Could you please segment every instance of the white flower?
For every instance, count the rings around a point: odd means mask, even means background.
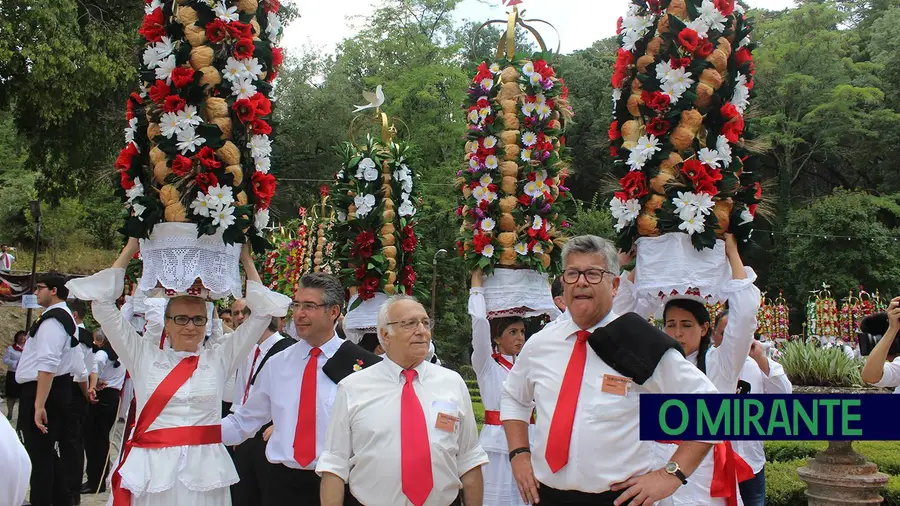
[[[542,228],[543,222],[542,218],[538,215],[534,215],[533,218],[533,222],[531,228],[534,230],[539,230]]]
[[[532,249],[532,252],[537,255],[543,254],[543,248],[541,244],[539,243],[535,243]]]
[[[546,103],[542,103],[537,106],[536,111],[540,119],[547,119],[550,115],[552,111]]]
[[[191,210],[196,214],[203,217],[207,217],[210,216],[211,207],[208,200],[206,195],[202,192],[199,192],[196,197],[194,201],[190,205]]]
[[[486,244],[482,250],[482,255],[486,257],[492,257],[494,253],[494,246],[491,244]]]
[[[367,194],[365,195],[359,195],[354,198],[354,203],[357,209],[356,212],[357,217],[361,218],[366,216],[371,212],[375,205],[375,196],[371,194]]]
[[[223,72],[223,78],[233,82],[237,79],[247,77],[250,75],[246,65],[233,57],[229,57]]]
[[[629,156],[626,162],[629,166],[629,171],[636,171],[642,169],[646,159],[641,152],[636,150],[631,150]]]
[[[142,220],[141,216],[146,209],[146,207],[136,202],[132,202],[131,205],[135,216]]]
[[[171,55],[159,61],[155,70],[156,79],[171,83],[171,75],[176,66],[176,60],[175,55]]]
[[[543,192],[539,188],[536,182],[530,181],[524,185],[524,193],[532,198],[536,198],[543,195]]]
[[[500,70],[499,64],[495,63],[493,63],[489,68],[490,71],[494,74],[495,74],[499,73],[501,69]]]
[[[514,249],[517,254],[523,256],[527,255],[528,251],[527,244],[523,242],[520,242],[515,245]]]
[[[482,142],[485,149],[490,149],[494,147],[495,147],[497,142],[497,138],[496,137],[491,135],[484,138]],[[477,152],[477,147],[475,149]]]
[[[486,217],[488,218],[484,218],[481,222],[481,230],[487,232],[492,231],[495,227],[496,223],[495,222],[492,218]]]
[[[253,135],[247,145],[247,147],[251,149],[251,155],[254,159],[258,158],[267,157],[271,154],[271,142],[267,135]]]
[[[178,141],[177,146],[180,151],[181,149],[181,154],[184,155],[197,149],[206,141],[206,139],[198,135],[193,127],[186,127],[177,133],[177,139]]]
[[[681,211],[692,206],[694,194],[691,192],[681,192],[677,192],[677,197],[673,198],[673,202],[676,206],[676,210]]]
[[[263,72],[262,67],[257,58],[254,57],[249,59],[241,60],[242,65],[243,64],[248,75],[258,78]]]
[[[537,141],[537,135],[533,132],[527,131],[522,134],[521,140],[523,144],[527,146],[533,146]]]
[[[664,82],[668,73],[671,69],[671,65],[670,60],[658,62],[655,68],[657,78],[660,82]]]
[[[745,208],[741,213],[740,215],[741,221],[738,225],[743,225],[754,221],[754,217],[753,216],[748,209]]]
[[[613,111],[614,113],[616,108],[619,99],[620,101],[622,96],[622,92],[621,88],[615,88],[612,93]]]
[[[255,95],[257,90],[255,86],[252,83],[252,78],[248,77],[241,77],[235,79],[232,84],[232,94],[237,97],[238,100],[243,99],[248,99]]]
[[[336,217],[339,222],[346,222],[347,218],[347,216],[346,212],[339,210],[337,211],[336,212]]]
[[[700,39],[704,39],[708,38],[708,31],[710,27],[708,21],[701,17],[699,17],[687,24],[686,23],[686,27],[692,29],[696,31]]]
[[[281,34],[282,25],[280,19],[276,13],[271,12],[267,14],[267,22],[268,20],[266,31],[270,39],[277,41]]]
[[[155,69],[158,65],[161,57],[156,50],[155,46],[149,46],[144,50],[143,57],[143,61],[144,65],[148,67],[148,69]]]
[[[207,192],[207,198],[210,206],[218,209],[218,208],[232,204],[234,200],[231,187],[227,186],[216,185],[208,187]]]
[[[254,219],[254,226],[258,231],[262,231],[266,226],[267,228],[270,218],[269,209],[261,209],[256,212]]]
[[[469,159],[469,167],[473,169],[478,169],[481,167],[481,163],[477,157],[473,157]]]
[[[497,169],[499,162],[498,157],[494,155],[489,155],[485,158],[484,163],[485,167],[489,169]]]
[[[610,202],[610,211],[612,216],[618,220],[615,226],[616,232],[619,232],[635,220],[641,211],[641,207],[638,199],[631,199],[623,201],[615,197]]]
[[[136,148],[137,146],[134,140],[134,134],[137,127],[138,120],[135,116],[129,120],[128,126],[124,130],[126,143],[135,143]]]
[[[490,203],[497,199],[497,195],[495,192],[487,191],[484,198],[486,200]]]
[[[170,138],[180,132],[182,128],[181,123],[176,113],[168,112],[162,115],[160,119],[160,131],[165,137]]]
[[[536,110],[537,106],[537,104],[532,102],[527,102],[522,106],[521,110],[525,116],[529,116]]]
[[[732,150],[727,138],[723,135],[717,136],[716,146],[716,150],[720,155],[724,163],[724,167],[727,168],[731,165],[732,161]]]
[[[236,220],[234,215],[235,209],[233,206],[228,205],[216,210],[215,210],[210,214],[213,219],[213,225],[217,226],[221,229],[225,229],[234,224]]]
[[[751,40],[749,35],[740,41],[739,46],[740,47],[744,47],[750,44]]]
[[[660,85],[661,92],[669,96],[671,105],[675,105],[679,101],[683,94],[685,90],[673,81],[669,81]]]
[[[493,84],[493,79],[489,78],[487,78],[482,80],[480,84],[481,84],[482,88],[486,90],[490,90],[492,88]]]
[[[534,72],[534,67],[533,62],[529,61],[523,65],[522,69],[522,73],[527,76],[531,76]]]
[[[155,9],[160,8],[162,4],[161,0],[153,0],[144,6],[145,14],[148,15],[152,14]]]
[[[142,184],[139,178],[134,178],[134,186],[126,191],[126,195],[129,202],[133,201],[136,198],[144,195],[144,189]]]
[[[681,220],[689,221],[695,217],[699,217],[701,221],[700,225],[701,227],[700,231],[702,232],[702,221],[706,215],[710,214],[714,204],[712,197],[704,193],[682,192],[677,192],[677,196],[673,200]]]
[[[269,172],[271,167],[271,162],[269,156],[260,157],[254,158],[255,166],[257,171],[265,174]],[[341,173],[339,173],[338,177],[339,179],[344,175]]]
[[[411,200],[404,200],[401,204],[398,209],[398,213],[399,213],[401,217],[408,216],[415,216],[416,210]]]
[[[365,158],[359,162],[355,178],[359,180],[372,181],[377,180],[379,175],[376,164],[371,158]]]
[[[237,7],[235,6],[227,7],[224,1],[220,0],[215,7],[215,14],[218,18],[227,23],[234,21],[239,21],[239,16],[237,12]]]
[[[637,42],[642,38],[637,32],[628,31],[623,34],[623,39],[622,46],[625,50],[630,51],[634,50]]]
[[[531,160],[532,150],[530,149],[523,149],[520,154],[520,158],[524,161],[527,162]]]
[[[479,183],[482,187],[486,187],[489,185],[493,182],[493,180],[491,176],[487,174],[485,174],[479,179]]]
[[[711,0],[703,0],[700,8],[698,11],[698,17],[702,17],[711,30],[724,31],[727,19],[715,5]]]
[[[742,115],[749,104],[749,95],[750,91],[747,85],[747,79],[744,74],[738,73],[736,80],[735,78],[736,84],[731,102]]]
[[[700,193],[695,195],[695,204],[701,214],[706,215],[710,214],[714,206],[714,202],[712,196],[705,193]]]
[[[686,232],[690,235],[693,235],[695,233],[702,233],[705,229],[705,218],[701,216],[691,216],[691,217],[682,221],[678,228]]]
[[[479,115],[477,110],[473,109],[474,110],[469,111],[467,118],[468,119],[470,123],[476,123],[476,125],[479,121]]]
[[[485,195],[487,191],[485,186],[476,186],[472,191],[472,196],[479,202],[485,198]]]
[[[197,111],[196,106],[188,105],[176,114],[180,125],[183,128],[194,127],[201,124],[202,120]]]
[[[719,164],[723,159],[719,153],[715,150],[711,150],[708,148],[702,148],[697,154],[697,159],[707,166],[711,168],[717,168]]]

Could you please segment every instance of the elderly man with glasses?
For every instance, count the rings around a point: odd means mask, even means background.
[[[341,382],[338,387],[324,448],[316,470],[322,477],[322,504],[326,506],[352,505],[381,506],[444,506],[460,504],[460,489],[466,505],[482,505],[483,485],[481,466],[488,462],[487,455],[479,444],[475,418],[467,386],[459,374],[426,361],[433,323],[420,303],[408,296],[393,296],[380,309],[378,319],[378,335],[387,356],[386,360]],[[345,483],[349,484],[349,496],[345,491]]]
[[[336,277],[321,273],[309,273],[302,277],[291,304],[294,324],[300,341],[271,358],[255,379],[242,406],[222,421],[223,441],[228,445],[238,444],[257,434],[265,424],[272,422],[272,432],[267,444],[265,454],[271,465],[266,483],[261,484],[262,497],[259,502],[263,506],[291,504],[319,505],[319,477],[314,473],[318,457],[324,447],[325,434],[339,379],[357,368],[364,368],[380,359],[350,342],[345,342],[335,334],[335,325],[344,304],[344,288]]]

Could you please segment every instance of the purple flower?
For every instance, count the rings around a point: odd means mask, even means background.
[[[480,208],[476,207],[474,210],[479,219],[477,223],[476,224],[476,228],[480,228],[480,221],[485,217],[484,213]]]
[[[561,227],[564,228],[570,228],[571,226],[568,222],[564,221],[561,223]]]
[[[463,175],[463,171],[462,170],[458,170],[457,173],[457,177],[461,177]]]
[[[550,204],[546,204],[541,210],[542,215],[543,214],[547,214],[550,212],[551,208]]]
[[[561,185],[559,185],[559,191],[564,192],[568,192],[570,191],[568,187]]]

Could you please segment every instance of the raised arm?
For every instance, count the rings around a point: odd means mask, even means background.
[[[482,285],[482,271],[478,269],[472,273],[472,286],[469,297],[468,310],[472,323],[472,343],[473,347],[472,364],[476,372],[480,374],[488,368],[493,350],[491,342],[490,324],[487,318],[487,312]]]

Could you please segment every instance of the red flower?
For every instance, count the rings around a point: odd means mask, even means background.
[[[662,118],[655,117],[648,123],[646,127],[647,133],[660,137],[669,131],[671,124],[668,120],[660,119]]]
[[[733,13],[734,9],[734,0],[714,0],[714,4],[721,14],[725,16],[729,16]]]
[[[473,82],[479,83],[486,79],[493,79],[493,75],[489,67],[486,62],[483,62],[478,66],[476,75]]]
[[[744,121],[742,117],[739,116],[734,119],[726,123],[721,130],[721,134],[725,136],[728,141],[733,144],[738,142],[743,134],[744,126]]]
[[[166,82],[161,80],[157,80],[155,84],[150,87],[148,91],[150,97],[152,101],[158,104],[163,103],[172,91],[170,87]]]
[[[695,182],[695,191],[698,193],[705,193],[711,196],[715,196],[718,192],[715,181],[708,175]]]
[[[678,35],[678,39],[681,45],[686,51],[691,52],[695,51],[700,43],[700,39],[698,34],[695,30],[688,28],[684,28]]]
[[[195,183],[200,187],[203,192],[206,192],[209,186],[214,186],[218,184],[218,180],[214,174],[210,172],[203,172],[205,173],[200,173],[195,176]]]
[[[674,58],[670,60],[670,66],[674,69],[685,68],[689,66],[691,62],[691,59],[687,57],[683,58]]]
[[[272,133],[272,129],[268,122],[258,118],[253,120],[250,124],[250,128],[255,135],[268,135]]]
[[[458,255],[459,256],[464,256],[465,252],[465,243],[462,241],[457,241],[456,244]]]
[[[380,278],[374,275],[370,275],[364,279],[362,283],[359,288],[359,295],[362,300],[367,300],[373,297],[375,292],[377,291],[380,285]]]
[[[127,173],[123,171],[120,174],[120,184],[124,190],[129,190],[134,187],[135,183]]]
[[[206,25],[206,36],[209,41],[217,44],[221,42],[230,34],[227,26],[220,18],[216,18]]]
[[[403,267],[401,274],[401,282],[406,289],[406,295],[412,295],[414,285],[416,281],[416,275],[415,271],[411,265],[407,265]]]
[[[618,128],[618,123],[615,119],[610,125],[608,132],[608,136],[610,141],[614,141],[621,138],[621,133]]]
[[[404,228],[404,233],[408,235],[402,240],[401,246],[404,252],[408,253],[412,253],[416,249],[417,243],[417,238],[411,227],[409,226]]]
[[[254,45],[252,39],[248,38],[240,38],[235,44],[233,50],[233,55],[236,59],[241,60],[252,58],[254,50]]]
[[[138,32],[149,42],[160,42],[162,37],[166,35],[164,24],[165,23],[162,9],[158,7],[152,12],[144,17],[142,25]]]
[[[749,49],[745,46],[737,50],[734,56],[738,69],[748,62],[752,64],[753,60],[752,54]]]
[[[532,199],[529,195],[523,194],[518,197],[518,200],[519,204],[526,207],[531,205]]]
[[[277,13],[280,9],[280,0],[265,0],[264,4],[264,8],[267,13]]]
[[[664,112],[670,107],[670,98],[667,94],[657,91],[650,92],[645,90],[641,92],[641,99],[645,105],[658,112]]]
[[[239,39],[252,39],[253,34],[251,25],[243,23],[236,21],[227,24],[226,27],[228,31],[232,38]]]
[[[212,148],[208,146],[204,146],[195,156],[201,163],[204,167],[210,170],[221,168],[222,162],[216,160],[215,152]]]
[[[723,177],[720,170],[717,168],[707,168],[706,172],[708,178],[715,182],[722,181]]]
[[[707,177],[706,168],[698,159],[691,159],[684,162],[680,170],[686,176],[695,184],[700,180]]]
[[[720,112],[723,117],[727,122],[739,116],[740,114],[734,105],[730,103],[727,103],[720,108]]]
[[[616,22],[616,33],[617,35],[621,33],[622,29],[623,22],[623,18],[619,17]]]
[[[358,281],[364,279],[366,275],[367,270],[366,269],[366,263],[362,263],[356,267],[354,274],[354,276]]]
[[[755,193],[754,195],[757,200],[762,198],[762,190],[761,185],[758,181],[754,183],[755,189]]]
[[[271,102],[266,96],[258,92],[249,99],[254,103],[256,107],[256,115],[260,117],[270,115],[272,110],[271,106]]]
[[[252,178],[252,183],[254,192],[258,198],[258,207],[263,208],[268,208],[275,190],[276,185],[274,176],[270,174],[264,174],[260,172],[254,172]]]
[[[618,181],[629,198],[640,198],[648,194],[646,177],[644,173],[640,171],[631,171]]]
[[[697,48],[694,53],[698,58],[706,58],[712,53],[715,48],[709,40],[703,40]]]
[[[548,65],[546,61],[541,59],[542,60],[536,60],[533,62],[534,70],[541,75],[542,79],[547,79],[555,75],[553,69]]]
[[[251,101],[250,99],[241,99],[233,102],[232,108],[235,112],[239,120],[243,123],[251,122],[256,119],[257,110],[256,103]]]
[[[620,48],[617,54],[617,60],[614,66],[614,72],[612,78],[612,86],[615,88],[621,88],[629,72],[629,67],[633,62],[634,55],[630,51]]]
[[[756,211],[758,206],[757,204],[753,204],[747,207],[752,217],[753,216],[755,218]]]
[[[184,99],[176,95],[171,95],[166,97],[163,108],[166,112],[177,112],[185,109],[186,103]]]
[[[321,197],[326,197],[330,195],[331,189],[327,184],[324,184],[320,186],[319,191]]]
[[[129,142],[120,152],[115,163],[115,167],[119,172],[124,172],[130,169],[133,157],[138,155],[138,151],[134,143]]]
[[[481,254],[484,247],[492,242],[490,237],[486,236],[482,233],[478,233],[473,236],[472,242],[473,246],[476,253]]]
[[[278,68],[282,65],[284,58],[284,52],[283,48],[273,47],[272,50],[272,64],[273,68]]]
[[[648,7],[651,12],[655,14],[660,14],[661,12],[661,0],[648,0]]]
[[[171,170],[176,176],[181,177],[188,175],[192,171],[193,165],[192,160],[186,157],[179,154],[175,158],[171,163]]]
[[[363,259],[368,259],[374,254],[375,237],[373,231],[363,231],[357,235],[353,246],[351,252],[353,256]]]
[[[617,146],[611,145],[609,150],[610,152],[610,157],[614,158],[618,157],[619,154]]]
[[[171,77],[173,82],[177,88],[182,88],[190,84],[193,80],[195,71],[189,67],[176,67],[173,71]]]

